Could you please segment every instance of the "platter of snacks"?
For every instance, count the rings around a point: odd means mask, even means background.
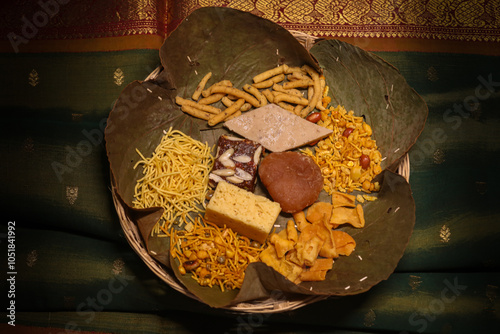
[[[294,309],[331,296],[346,296],[365,292],[392,274],[404,252],[415,224],[415,207],[408,181],[409,171],[407,153],[422,131],[427,115],[427,106],[395,68],[376,56],[346,43],[334,40],[317,41],[304,45],[297,36],[273,23],[248,13],[226,8],[203,8],[193,12],[166,40],[160,51],[162,65],[145,80],[131,83],[123,90],[110,114],[105,134],[112,179],[112,194],[121,225],[130,244],[152,271],[173,288],[210,306],[245,312],[279,312]]]

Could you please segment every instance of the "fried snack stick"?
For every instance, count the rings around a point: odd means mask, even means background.
[[[314,109],[317,104],[322,92],[321,91],[321,86],[320,82],[319,75],[314,69],[307,65],[304,65],[303,67],[311,77],[313,80],[313,89],[314,89],[312,97],[309,98],[309,102],[308,106],[304,108],[301,112],[301,117],[305,117]]]
[[[240,110],[237,111],[233,114],[229,116],[224,120],[227,121],[228,121],[241,115],[242,114],[241,107]]]
[[[201,94],[202,94],[203,97],[207,97],[212,94],[212,88],[216,86],[225,86],[232,87],[233,85],[231,81],[229,80],[223,80],[213,84],[209,87],[208,88],[203,90]]]
[[[284,109],[292,113],[295,113],[294,108],[295,107],[285,102],[277,102],[279,103],[275,103]]]
[[[221,114],[213,115],[208,120],[208,124],[209,126],[213,126],[221,122],[228,117],[233,114],[240,110],[240,109],[246,101],[242,98],[235,102],[229,107],[220,113]]]
[[[255,87],[251,85],[247,84],[246,83],[243,87],[244,90],[249,93],[253,95],[258,101],[259,99],[260,105],[261,107],[265,105],[267,105],[267,100],[265,96]]]
[[[279,74],[268,79],[257,83],[252,84],[255,88],[262,89],[272,87],[273,84],[283,81],[285,78],[285,74],[281,73],[283,74]]]
[[[274,94],[268,89],[266,89],[262,91],[262,94],[265,96],[269,103],[273,103],[274,99]]]
[[[275,94],[279,92],[297,96],[299,97],[303,97],[302,93],[299,90],[295,89],[285,89],[282,85],[276,84],[274,84],[272,88],[273,90],[273,94]]]
[[[279,93],[274,96],[273,103],[279,104],[277,103],[282,102],[288,102],[293,104],[304,105],[308,105],[309,101],[305,98],[285,93]]]
[[[224,96],[221,100],[221,102],[227,107],[229,107],[235,102],[231,100],[228,96]]]
[[[297,228],[299,231],[303,231],[310,223],[307,221],[306,216],[304,211],[300,211],[293,214],[293,219],[294,219],[297,226]]]
[[[298,241],[298,233],[293,220],[289,220],[288,219],[286,228],[287,236],[288,239],[295,243]]]
[[[313,80],[308,78],[309,79],[302,79],[298,80],[290,81],[283,83],[283,88],[285,89],[300,88],[298,87],[303,88],[311,86],[314,84]]]
[[[325,96],[326,84],[326,80],[323,74],[319,76],[320,84],[320,89],[322,94],[321,95],[316,105],[316,109],[323,111],[327,108],[323,105],[323,96]]]
[[[311,79],[306,75],[308,74],[301,72],[303,71],[299,69],[299,70],[293,72],[287,76],[288,81],[301,80],[306,79],[304,80]]]
[[[192,99],[196,102],[199,98],[201,94],[204,89],[206,84],[211,77],[212,76],[212,72],[209,72],[204,76],[200,82],[192,95]]]
[[[220,101],[225,95],[226,94],[220,93],[218,94],[212,94],[207,96],[203,98],[198,101],[199,104],[209,105],[216,102]]]
[[[233,102],[226,94],[221,100],[222,103],[227,107],[229,107],[234,104],[234,100]],[[243,104],[244,105],[240,108],[240,112],[237,114],[241,115],[241,113],[250,110],[252,107],[253,106],[249,103],[247,102]],[[229,117],[225,120],[228,120],[234,117]],[[232,115],[231,116],[237,115],[236,114],[236,113]]]
[[[182,105],[181,108],[182,111],[194,117],[199,118],[205,120],[209,120],[214,114],[209,113],[196,108],[188,105]]]
[[[259,107],[260,103],[255,97],[248,93],[233,87],[221,86],[215,86],[211,88],[211,93],[220,93],[224,94],[233,95],[239,98],[239,99],[243,99],[250,104],[255,107]]]
[[[285,64],[282,65],[274,68],[261,73],[257,75],[253,78],[253,83],[258,83],[277,75],[287,73],[289,66]]]
[[[302,111],[305,106],[303,105],[297,104],[294,108],[293,112],[298,116],[300,116],[301,111]]]
[[[206,112],[213,114],[219,114],[221,111],[221,109],[208,105],[198,103],[191,100],[185,99],[179,96],[176,96],[175,100],[177,104],[182,106],[186,105],[200,110]]]

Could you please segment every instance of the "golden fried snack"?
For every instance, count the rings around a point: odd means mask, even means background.
[[[285,254],[289,251],[294,248],[295,243],[291,240],[286,239],[275,233],[273,233],[270,238],[270,243],[273,244],[276,250],[276,253],[279,259],[280,259],[285,256]]]
[[[274,94],[268,89],[266,89],[262,91],[262,94],[265,96],[269,103],[274,103]]]
[[[356,197],[353,195],[348,194],[339,192],[335,190],[332,194],[332,204],[334,208],[343,206],[346,207],[355,207],[356,205],[355,206]]]
[[[294,104],[302,105],[306,105],[310,102],[305,98],[294,95],[292,95],[285,93],[279,93],[274,96],[273,103],[279,104],[279,102],[288,102]]]
[[[197,102],[200,104],[202,104],[209,105],[219,101],[224,97],[224,94],[220,93],[218,94],[212,94],[205,97],[204,97]]]
[[[337,230],[333,230],[332,233],[336,248],[338,254],[341,255],[349,256],[354,250],[356,246],[356,242],[355,241],[348,233],[341,231]]]
[[[275,103],[282,108],[292,113],[295,113],[294,108],[294,106],[285,102],[281,102],[283,101]]]
[[[301,231],[310,224],[306,219],[305,213],[304,211],[301,211],[293,213],[293,217],[297,226],[297,228],[300,232]]]
[[[329,203],[323,202],[315,202],[307,209],[307,213],[306,218],[310,223],[320,223],[324,221],[330,221],[333,206]]]
[[[267,104],[267,100],[265,96],[255,87],[251,85],[247,84],[246,83],[243,87],[243,89],[247,92],[251,94],[260,102],[260,106],[263,106]]]
[[[194,117],[199,118],[204,120],[208,120],[214,115],[212,114],[207,112],[191,106],[187,105],[182,105],[181,108],[182,111]]]
[[[212,88],[216,86],[225,86],[232,87],[233,85],[231,81],[229,80],[222,80],[220,81],[215,83],[206,89],[205,88],[202,92],[202,96],[205,97],[207,97],[212,94]]]
[[[233,95],[239,98],[241,98],[255,107],[259,107],[260,105],[260,101],[255,98],[255,97],[248,93],[233,87],[230,87],[218,85],[217,86],[213,86],[211,89],[211,93],[217,93],[224,94]]]
[[[302,71],[303,70],[299,68],[299,70],[296,70],[292,71],[292,73],[287,76],[288,81],[303,80],[310,80],[310,78],[308,77],[306,72]]]
[[[319,78],[319,75],[314,69],[307,65],[304,65],[303,67],[311,77],[313,80],[313,85],[314,91],[312,97],[308,97],[310,102],[309,103],[307,107],[301,112],[301,117],[305,117],[314,109],[320,98],[321,94],[321,86]]]
[[[303,79],[285,82],[283,85],[284,90],[285,89],[299,88],[306,88],[313,85],[315,83],[309,78],[305,78],[307,79]]]
[[[266,248],[260,253],[259,257],[260,261],[266,264],[271,267],[278,272],[280,272],[280,259],[279,259],[274,245],[270,244],[268,244]]]
[[[326,270],[320,271],[313,271],[307,270],[309,271],[304,271],[300,273],[299,277],[300,281],[322,281],[326,279],[326,275],[327,271]]]
[[[266,71],[254,76],[253,81],[254,83],[258,83],[280,74],[286,73],[289,67],[285,64],[282,65],[277,67]]]
[[[176,96],[175,100],[177,104],[182,106],[186,105],[200,110],[206,112],[213,114],[219,114],[221,111],[221,109],[208,105],[195,102],[191,100],[185,99],[179,96]]]
[[[288,240],[290,240],[294,242],[294,243],[298,241],[298,233],[293,220],[289,220],[288,219],[286,228],[287,236]]]
[[[179,261],[178,271],[183,275],[188,274],[202,286],[219,286],[222,291],[241,288],[245,275],[245,270],[249,263],[258,261],[262,251],[262,247],[253,245],[248,238],[244,237],[225,227],[221,227],[197,217],[191,224],[191,229],[185,231],[171,230],[170,252],[173,258]]]
[[[344,192],[351,192],[355,190],[361,190],[368,193],[381,189],[379,183],[372,180],[382,171],[381,165],[382,157],[375,140],[371,138],[372,132],[371,127],[364,121],[363,117],[355,116],[353,111],[348,111],[340,105],[320,112],[321,118],[317,124],[331,130],[329,137],[319,141],[313,153],[310,149],[304,149],[300,152],[312,157],[321,168],[324,179],[324,190],[331,195],[335,191]]]
[[[300,90],[294,89],[285,89],[282,85],[278,84],[274,84],[272,87],[273,91],[273,95],[275,96],[279,93],[284,93],[297,96],[298,97],[303,97],[302,92],[301,94]]]
[[[240,99],[235,102],[229,107],[220,113],[216,115],[214,115],[208,119],[208,124],[209,126],[213,126],[221,122],[228,117],[233,114],[240,110],[240,109],[243,105],[245,101],[244,99]]]
[[[332,258],[318,258],[313,265],[309,269],[309,271],[327,271],[333,268],[333,263],[334,262]]]
[[[199,98],[201,94],[204,89],[206,84],[211,77],[212,76],[212,72],[208,72],[202,79],[200,82],[192,95],[192,99],[196,102]]]
[[[343,224],[349,224],[356,228],[363,228],[365,223],[364,216],[362,207],[359,203],[356,208],[340,207],[334,208],[332,211],[331,218],[329,224],[333,229]]]
[[[244,107],[242,105],[242,108],[226,118],[225,121],[227,121],[237,117],[241,115],[242,114],[242,110],[240,110]]]
[[[211,154],[211,147],[206,143],[202,143],[179,131],[170,128],[161,139],[152,156],[146,159],[137,149],[141,159],[134,165],[134,169],[143,166],[143,176],[138,180],[134,189],[134,198],[133,203],[134,207],[139,209],[157,207],[163,207],[162,222],[156,225],[168,228],[175,222],[182,224],[181,218],[193,213],[200,212],[206,197],[210,170],[206,167],[213,164],[214,158]],[[179,175],[190,175],[190,177],[183,178]],[[179,173],[171,173],[172,169]]]
[[[252,84],[255,88],[261,89],[268,88],[273,86],[273,84],[283,81],[285,78],[285,74],[282,73],[268,79],[267,80]]]

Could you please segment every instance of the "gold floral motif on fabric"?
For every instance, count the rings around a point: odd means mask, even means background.
[[[205,0],[187,0],[176,6],[174,13],[179,21],[197,8],[211,6],[228,7],[249,12],[277,23],[289,30],[297,30],[318,37],[346,37],[415,38],[448,40],[500,42],[500,1],[496,0],[451,0],[447,1],[437,0],[422,1],[416,0],[290,0],[229,0],[225,1]]]

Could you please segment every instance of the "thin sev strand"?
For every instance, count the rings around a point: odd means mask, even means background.
[[[257,247],[250,247],[248,238],[239,235],[230,229],[225,227],[220,227],[210,222],[204,220],[200,217],[195,218],[193,224],[193,229],[189,231],[184,231],[172,230],[171,237],[171,253],[174,258],[178,260],[180,265],[179,270],[185,271],[183,264],[194,259],[201,262],[199,266],[195,270],[191,271],[191,277],[197,281],[200,285],[207,286],[218,286],[221,290],[241,288],[243,282],[245,270],[249,263],[248,258],[257,260],[262,249]],[[203,259],[198,259],[192,254],[196,254],[201,250],[207,251],[208,255]],[[242,256],[243,261],[237,261],[236,255]],[[223,256],[224,261],[217,261]],[[203,272],[205,277],[200,277]]]
[[[181,223],[180,217],[189,217],[189,213],[203,212],[205,206],[204,199],[208,189],[208,175],[214,160],[209,145],[195,140],[180,131],[170,128],[165,134],[150,158],[146,158],[137,148],[136,150],[141,159],[133,167],[143,166],[143,177],[139,179],[135,186],[133,203],[136,208],[160,207],[164,209],[161,221],[162,226],[168,230],[172,224]],[[160,232],[159,228],[153,230]]]

